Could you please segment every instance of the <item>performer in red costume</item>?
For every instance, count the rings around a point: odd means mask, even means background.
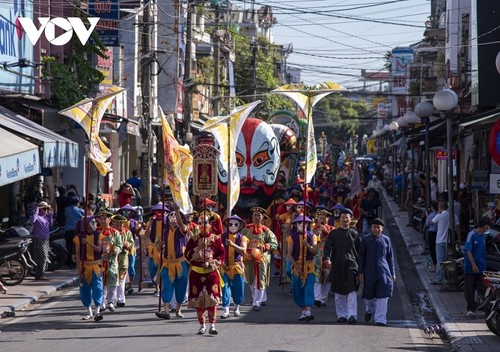
[[[187,244],[185,252],[185,257],[191,266],[191,270],[189,276],[189,288],[188,307],[192,308],[196,308],[198,320],[200,324],[198,334],[205,334],[206,330],[205,317],[205,311],[208,311],[208,317],[210,325],[209,334],[215,335],[218,333],[215,326],[217,305],[221,302],[221,286],[222,280],[218,270],[225,259],[225,249],[220,236],[214,234],[211,230],[211,218],[208,212],[202,212],[199,217],[199,226],[200,230],[199,234],[190,238]]]

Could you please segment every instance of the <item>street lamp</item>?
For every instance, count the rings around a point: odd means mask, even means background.
[[[419,118],[414,111],[408,110],[403,117],[408,125],[411,129],[412,139],[410,148],[411,152],[411,167],[410,165],[411,176],[410,180],[411,184],[411,199],[410,197],[412,207],[410,211],[410,217],[409,222],[412,223],[413,211],[413,205],[415,202],[415,196],[414,192],[415,188],[415,181],[414,177],[415,173],[414,166],[415,163],[414,158],[413,135],[414,135],[413,127],[415,123],[419,122]]]
[[[450,89],[444,89],[436,93],[433,98],[433,105],[445,116],[447,125],[447,151],[448,159],[447,157],[448,187],[448,202],[449,220],[450,240],[452,244],[451,253],[455,254],[455,244],[456,240],[455,229],[454,196],[453,177],[453,164],[452,141],[452,120],[453,116],[450,112],[455,109],[458,104],[458,97],[455,92]]]
[[[426,186],[426,192],[425,196],[426,202],[426,208],[430,209],[431,196],[430,187],[430,163],[429,140],[429,123],[430,117],[433,113],[434,107],[430,101],[423,101],[415,106],[415,112],[417,116],[421,118],[425,126],[425,162]]]

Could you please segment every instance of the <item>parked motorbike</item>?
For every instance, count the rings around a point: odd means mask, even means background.
[[[35,264],[31,257],[29,250],[32,241],[27,230],[21,227],[12,227],[6,230],[0,228],[0,279],[2,283],[8,286],[16,285],[22,282],[27,276],[29,271]]]
[[[47,271],[54,271],[62,267],[66,262],[68,257],[68,253],[66,248],[65,237],[65,233],[64,228],[60,227],[56,227],[50,230],[49,253],[48,264]]]
[[[484,277],[483,281],[487,288],[486,290],[484,302],[477,308],[486,312],[485,322],[489,330],[496,335],[500,337],[500,272],[483,272]]]

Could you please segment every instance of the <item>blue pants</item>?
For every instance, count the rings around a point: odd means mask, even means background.
[[[244,296],[244,277],[236,273],[231,281],[228,275],[224,272],[223,279],[225,284],[222,288],[222,307],[229,307],[231,299],[232,298],[235,305],[239,305],[243,302]]]
[[[130,280],[131,282],[134,277],[135,277],[136,272],[135,267],[136,259],[136,255],[129,254],[128,257],[129,262],[128,271],[128,272]]]
[[[150,277],[153,284],[157,283],[156,282],[155,279],[154,279],[158,271],[158,265],[155,264],[153,259],[150,256],[148,265],[149,267]]]
[[[97,277],[95,273],[92,273],[92,278],[89,286],[84,278],[80,285],[80,295],[81,301],[84,307],[90,307],[93,299],[95,306],[101,306],[103,302],[103,281],[102,276]]]
[[[440,263],[446,261],[447,261],[447,245],[446,241],[441,243],[436,243],[436,257],[437,263],[436,267],[435,282],[440,283],[442,283],[444,275],[444,272],[442,271]]]
[[[175,299],[179,307],[184,301],[186,295],[188,283],[188,266],[186,261],[181,263],[182,267],[182,274],[175,277],[173,283],[169,277],[169,269],[165,267],[162,270],[160,274],[161,278],[161,296],[164,303],[170,302],[175,292]]]
[[[311,307],[314,303],[314,284],[316,279],[313,273],[308,274],[304,285],[302,285],[302,279],[292,274],[292,289],[293,293],[294,301],[298,306],[302,308],[307,307]]]

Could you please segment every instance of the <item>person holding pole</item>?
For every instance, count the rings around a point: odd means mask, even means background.
[[[163,310],[156,313],[156,317],[164,319],[170,319],[169,308],[171,301],[175,293],[176,305],[176,316],[182,319],[183,315],[181,309],[182,303],[186,295],[188,282],[188,265],[184,253],[187,243],[187,238],[188,228],[186,224],[187,221],[184,215],[179,211],[179,207],[174,204],[174,211],[170,212],[167,217],[167,225],[164,232],[163,240],[156,243],[157,248],[162,248],[162,255],[160,272],[161,288],[161,298],[163,302]]]
[[[318,250],[317,247],[317,238],[309,228],[313,220],[302,214],[295,217],[292,221],[292,227],[287,242],[287,257],[292,265],[292,290],[295,303],[302,309],[301,314],[298,319],[300,321],[310,321],[314,319],[311,308],[314,303],[314,286],[316,273],[313,259]]]

